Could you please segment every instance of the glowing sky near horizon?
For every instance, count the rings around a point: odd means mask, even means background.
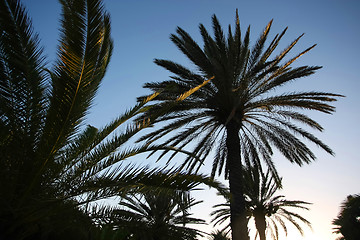
[[[324,132],[315,134],[332,148],[337,155],[331,156],[311,145],[319,160],[301,168],[289,163],[280,154],[273,157],[283,181],[284,188],[279,194],[285,195],[288,200],[301,200],[313,203],[310,211],[303,214],[313,223],[313,230],[305,229],[305,236],[301,237],[291,226],[287,239],[324,240],[335,240],[337,236],[333,234],[331,222],[338,213],[340,203],[350,194],[360,193],[360,159],[358,151],[360,139],[360,131],[358,126],[360,122],[360,83],[359,74],[360,62],[358,57],[360,53],[359,41],[360,37],[360,2],[355,0],[278,1],[200,0],[191,1],[145,0],[105,0],[105,8],[110,12],[112,21],[112,34],[115,46],[112,59],[87,122],[97,127],[101,127],[134,104],[137,96],[149,93],[141,87],[146,82],[167,80],[169,73],[152,63],[154,58],[169,59],[187,65],[188,61],[169,40],[169,36],[179,26],[186,30],[202,46],[201,38],[198,29],[198,24],[203,23],[210,31],[212,13],[216,15],[226,31],[228,24],[234,24],[235,9],[238,8],[241,26],[244,31],[251,24],[251,38],[253,44],[270,19],[274,20],[269,39],[288,26],[288,30],[278,50],[285,47],[300,34],[306,34],[288,57],[291,57],[317,42],[317,47],[301,58],[298,64],[315,65],[324,66],[315,75],[299,80],[288,87],[289,91],[314,90],[338,93],[347,96],[334,103],[338,110],[332,115],[313,113],[309,114],[325,128]],[[60,4],[55,0],[24,0],[34,25],[35,30],[39,35],[50,65],[55,58],[60,16]],[[198,208],[194,208],[195,216],[210,219],[208,215],[212,206],[221,200],[216,197],[214,192],[205,190],[194,195],[206,201]],[[210,160],[202,172],[209,172],[211,165]],[[206,231],[211,231],[211,225],[202,227]]]

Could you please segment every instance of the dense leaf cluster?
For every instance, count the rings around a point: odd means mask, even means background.
[[[123,132],[114,132],[118,127],[140,113],[146,110],[145,104],[159,94],[153,94],[101,129],[84,125],[84,119],[92,104],[100,83],[104,76],[111,56],[113,45],[110,33],[110,19],[103,6],[102,1],[96,0],[61,0],[62,9],[61,30],[56,61],[51,69],[46,69],[45,58],[37,35],[33,31],[30,19],[21,3],[16,0],[0,0],[0,7],[0,208],[0,239],[91,239],[95,236],[123,236],[118,232],[114,232],[112,228],[101,229],[94,224],[94,216],[99,217],[99,211],[91,212],[91,206],[98,201],[135,192],[160,191],[164,194],[170,194],[191,190],[201,182],[214,186],[219,185],[204,175],[186,175],[177,171],[163,168],[153,169],[121,163],[124,160],[136,154],[160,148],[154,145],[141,144],[125,149],[120,147],[142,129],[150,125],[151,119],[130,123]],[[180,94],[178,101],[185,99],[192,91]]]
[[[334,229],[335,229],[334,233],[342,234],[342,237],[339,237],[339,240],[354,240],[360,238],[360,194],[355,194],[353,195],[349,195],[345,201],[341,205],[341,210],[337,218],[333,220],[333,225],[335,225]]]

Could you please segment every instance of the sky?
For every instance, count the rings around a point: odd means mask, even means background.
[[[135,104],[137,96],[150,93],[141,86],[147,82],[168,80],[169,73],[153,63],[154,58],[169,59],[190,67],[189,62],[168,38],[178,25],[185,30],[202,46],[198,25],[202,22],[211,32],[211,16],[215,13],[224,28],[235,23],[235,10],[238,9],[241,27],[244,32],[250,24],[252,44],[272,18],[273,24],[270,34],[270,39],[288,26],[289,28],[279,47],[279,51],[301,34],[306,33],[288,57],[291,57],[314,44],[318,45],[298,61],[297,65],[319,65],[324,67],[310,77],[301,79],[287,86],[283,91],[295,91],[312,90],[337,93],[347,96],[335,103],[336,111],[333,115],[314,113],[308,113],[325,128],[323,132],[312,132],[335,151],[334,157],[310,145],[317,156],[317,161],[302,167],[291,164],[282,155],[274,154],[274,160],[280,175],[283,177],[283,189],[280,193],[290,200],[300,200],[313,203],[309,212],[302,213],[312,224],[312,230],[305,227],[305,233],[303,237],[289,226],[288,239],[323,240],[334,240],[337,236],[333,233],[331,222],[338,214],[340,203],[350,194],[360,194],[360,159],[358,150],[360,139],[359,125],[360,121],[360,95],[359,62],[360,50],[359,44],[360,34],[360,2],[356,0],[331,0],[275,1],[257,0],[252,1],[218,0],[104,0],[105,6],[111,16],[114,47],[112,60],[86,122],[99,128]],[[23,0],[33,21],[34,29],[38,32],[50,67],[56,56],[56,47],[59,34],[60,4],[55,0]],[[221,201],[213,191],[205,190],[194,195],[205,202],[199,207],[193,209],[195,216],[210,219],[208,215],[211,210],[211,206]],[[202,171],[209,173],[212,161],[208,161]],[[212,226],[202,226],[203,231],[211,232]]]

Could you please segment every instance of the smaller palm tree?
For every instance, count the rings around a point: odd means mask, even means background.
[[[296,200],[288,200],[282,195],[274,196],[276,191],[281,188],[281,183],[277,183],[268,170],[266,174],[261,173],[256,167],[244,168],[244,189],[246,200],[246,205],[248,220],[252,218],[254,219],[257,232],[261,240],[266,240],[266,230],[269,230],[272,239],[278,240],[279,230],[279,224],[287,236],[287,229],[284,219],[296,227],[299,232],[303,235],[303,229],[299,222],[303,223],[311,228],[311,223],[299,214],[288,209],[297,209],[310,210],[305,206],[311,204],[307,202]],[[226,196],[227,201],[223,204],[214,205],[215,210],[210,215],[214,217],[212,221],[216,225],[226,222],[230,217],[230,203],[231,199],[230,194]],[[223,230],[230,231],[230,225],[227,225]]]
[[[228,233],[225,232],[220,230],[215,230],[217,231],[214,231],[210,234],[209,239],[212,240],[230,240],[230,236],[229,238]]]
[[[116,228],[124,230],[128,232],[132,239],[161,240],[166,240],[170,239],[175,240],[195,240],[197,235],[202,235],[201,231],[186,226],[186,224],[202,224],[206,222],[204,220],[191,217],[190,208],[200,203],[202,201],[197,201],[193,198],[187,192],[183,192],[172,194],[161,191],[149,191],[144,193],[125,196],[119,203],[120,209],[113,210],[109,217],[109,221],[108,224],[112,225]]]
[[[360,194],[356,194],[354,195],[349,195],[345,201],[341,205],[341,210],[337,218],[333,220],[333,226],[335,224],[334,233],[341,234],[344,236],[337,239],[342,240],[353,240],[360,239]]]

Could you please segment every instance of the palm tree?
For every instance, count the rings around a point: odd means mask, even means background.
[[[70,199],[81,191],[81,176],[74,170],[77,163],[78,153],[75,149],[76,144],[84,143],[90,138],[97,134],[97,130],[90,127],[76,137],[101,80],[105,73],[112,52],[112,41],[110,37],[110,29],[109,16],[103,12],[101,1],[78,1],[74,3],[70,1],[62,1],[63,11],[62,28],[57,61],[52,71],[45,71],[44,58],[37,35],[33,33],[31,22],[20,2],[13,0],[1,0],[0,5],[0,33],[1,125],[1,210],[2,234],[16,233],[20,239],[32,234],[41,228],[35,220],[45,216],[51,216],[53,211],[58,208],[60,204],[54,204],[55,200],[60,198],[65,201]],[[73,188],[68,187],[64,188],[71,181],[63,182],[67,175],[72,175],[74,181]],[[63,157],[68,154],[73,156],[67,158]]]
[[[147,144],[139,145],[119,151],[120,147],[131,137],[151,123],[151,118],[130,125],[121,133],[112,133],[123,123],[144,111],[144,105],[158,93],[152,95],[101,129],[85,125],[84,120],[107,68],[112,52],[109,15],[105,12],[101,0],[61,0],[62,8],[61,31],[57,60],[51,70],[45,69],[45,61],[38,37],[33,31],[30,19],[21,3],[16,0],[0,0],[0,154],[0,239],[64,239],[67,233],[77,239],[87,238],[92,221],[87,212],[92,202],[130,191],[143,191],[146,186],[151,189],[188,190],[189,185],[204,181],[214,186],[217,185],[204,175],[185,175],[172,170],[141,168],[122,164],[121,161],[138,153],[155,149],[156,146]],[[188,96],[191,91],[179,96],[179,101]],[[73,231],[78,231],[81,236],[74,236]]]
[[[225,231],[215,230],[217,231],[213,231],[210,235],[209,239],[212,240],[230,240],[229,236],[228,238],[228,233],[223,232]]]
[[[360,238],[360,194],[355,194],[353,195],[349,195],[345,201],[341,205],[341,210],[337,218],[333,219],[333,226],[335,224],[334,233],[341,234],[344,236],[337,238],[340,240],[354,240]]]
[[[223,173],[228,179],[233,200],[231,204],[231,219],[233,240],[248,239],[245,200],[243,196],[243,184],[242,169],[244,164],[260,165],[260,160],[263,159],[276,177],[276,171],[271,158],[274,146],[290,161],[299,165],[313,161],[316,155],[301,141],[304,139],[314,143],[328,153],[333,154],[331,149],[308,131],[300,127],[296,123],[321,131],[324,128],[299,110],[313,110],[331,114],[335,108],[328,104],[341,95],[323,92],[296,92],[275,94],[274,90],[293,81],[314,74],[320,66],[309,66],[291,67],[291,64],[301,56],[311,50],[315,45],[307,49],[289,60],[284,61],[284,58],[299,40],[302,35],[296,39],[278,55],[271,57],[287,29],[276,35],[269,45],[264,47],[272,24],[271,20],[254,45],[250,48],[250,26],[242,40],[238,13],[234,32],[229,25],[227,38],[215,15],[212,19],[215,37],[211,37],[206,28],[201,23],[199,27],[204,44],[202,49],[188,33],[179,27],[171,37],[172,42],[188,57],[195,67],[194,71],[172,61],[156,59],[155,63],[174,74],[168,81],[148,83],[143,87],[156,91],[166,88],[156,99],[155,106],[145,116],[151,116],[152,112],[166,106],[178,93],[197,85],[207,79],[214,77],[210,82],[156,121],[165,123],[162,127],[143,137],[141,140],[154,141],[185,126],[177,135],[165,140],[166,144],[182,149],[196,138],[196,144],[192,151],[202,159],[200,162],[189,157],[184,162],[183,167],[190,169],[197,169],[214,148],[215,154],[212,171],[212,176]]]
[[[178,192],[174,194],[167,194],[162,191],[149,191],[141,194],[134,194],[123,197],[119,204],[120,207],[110,210],[108,216],[106,223],[120,230],[125,231],[134,239],[161,240],[161,239],[188,240],[195,240],[197,235],[201,235],[201,231],[186,226],[186,224],[201,224],[206,223],[201,219],[193,218],[189,212],[190,208],[200,203],[190,196],[188,192]]]
[[[310,222],[297,213],[288,209],[293,209],[310,210],[305,206],[311,204],[307,202],[298,200],[288,200],[282,195],[275,196],[276,191],[280,189],[274,178],[271,177],[269,172],[262,176],[256,168],[249,168],[244,171],[246,195],[247,208],[253,218],[254,218],[256,227],[261,240],[265,240],[266,229],[269,229],[273,239],[278,240],[278,230],[277,221],[283,229],[287,236],[287,228],[284,220],[286,220],[296,227],[299,232],[303,235],[303,230],[301,226],[298,222],[302,222],[303,223],[311,228]]]
[[[249,219],[253,218],[260,240],[266,240],[266,230],[269,230],[273,240],[278,240],[279,226],[281,226],[287,236],[286,221],[291,222],[303,236],[303,230],[299,222],[301,222],[310,227],[312,226],[309,221],[297,213],[288,209],[295,209],[310,210],[305,206],[311,203],[297,200],[286,200],[283,195],[279,195],[275,196],[276,191],[280,189],[278,184],[268,171],[265,175],[260,173],[257,168],[251,167],[253,168],[245,168],[243,172],[244,176],[245,192],[247,215]],[[215,225],[224,223],[230,219],[230,206],[231,198],[225,195],[227,202],[223,204],[218,204],[214,206],[216,209],[211,214]],[[230,225],[227,225],[224,230],[230,231]]]

